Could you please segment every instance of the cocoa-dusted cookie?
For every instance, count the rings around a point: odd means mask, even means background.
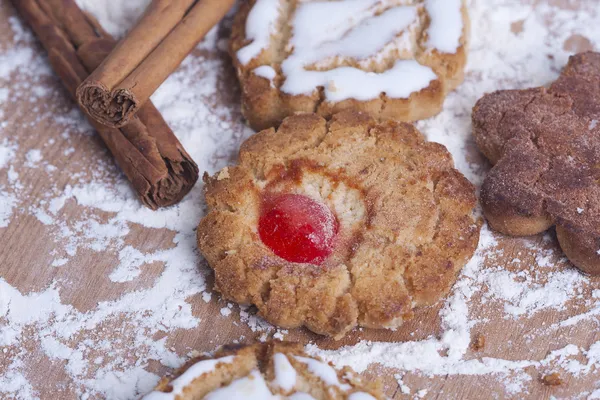
[[[191,360],[171,377],[162,379],[154,391],[143,398],[143,400],[283,400],[381,400],[385,399],[379,382],[365,382],[349,368],[338,370],[317,358],[309,357],[298,344],[274,341],[250,346],[228,346],[221,349],[212,357],[202,357]]]
[[[243,2],[234,20],[230,45],[230,50],[242,88],[242,110],[250,125],[257,130],[277,126],[285,117],[300,112],[314,112],[328,118],[334,113],[347,109],[361,110],[380,120],[414,121],[432,116],[440,112],[446,95],[462,82],[466,63],[469,28],[468,14],[464,0],[411,0],[396,2],[377,0],[248,0]]]
[[[226,168],[212,177],[205,176],[208,213],[198,226],[198,246],[215,273],[216,288],[227,299],[243,304],[254,304],[266,320],[281,327],[292,328],[304,325],[314,332],[339,338],[358,325],[376,328],[396,328],[413,315],[413,308],[434,303],[448,292],[462,266],[471,258],[478,242],[480,226],[473,213],[476,202],[473,185],[455,169],[450,155],[442,145],[425,141],[421,133],[409,124],[393,122],[379,123],[365,113],[346,111],[335,115],[329,122],[313,113],[286,118],[278,130],[265,130],[247,140],[241,147],[239,166]]]
[[[499,91],[485,96],[476,103],[473,112],[473,128],[478,147],[494,166],[486,178],[481,191],[481,202],[486,216],[492,228],[504,233],[517,236],[538,234],[555,225],[558,239],[562,249],[575,266],[590,274],[600,275],[600,53],[588,52],[572,56],[560,76],[548,89],[542,88]]]

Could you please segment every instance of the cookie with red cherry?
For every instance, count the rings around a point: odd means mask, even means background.
[[[215,274],[216,289],[227,299],[243,304],[253,304],[267,321],[284,328],[306,327],[312,331],[339,339],[356,326],[376,328],[396,328],[413,315],[413,308],[432,304],[447,294],[461,268],[472,256],[478,243],[480,224],[474,213],[476,201],[474,186],[454,168],[451,156],[442,145],[425,141],[423,135],[410,124],[394,122],[377,123],[372,117],[358,111],[343,111],[328,121],[312,113],[288,117],[277,130],[271,128],[254,135],[241,146],[238,166],[225,168],[212,177],[204,176],[208,213],[198,226],[198,246]]]

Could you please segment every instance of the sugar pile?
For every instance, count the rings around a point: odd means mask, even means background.
[[[203,212],[200,182],[179,206],[155,212],[142,208],[125,181],[95,140],[91,129],[71,103],[57,110],[42,100],[65,97],[36,42],[5,2],[0,7],[0,18],[9,18],[12,37],[0,40],[0,188],[0,236],[31,220],[53,241],[50,265],[22,265],[40,271],[50,269],[57,273],[42,287],[19,287],[5,278],[4,270],[21,266],[0,266],[0,397],[36,399],[45,388],[43,380],[35,375],[38,357],[51,360],[53,379],[59,379],[54,396],[89,398],[131,399],[151,389],[158,379],[156,363],[173,369],[183,363],[187,354],[173,348],[167,337],[184,331],[191,335],[205,322],[192,309],[189,299],[198,295],[207,302],[217,301],[207,282],[208,272],[198,268],[194,229]],[[600,342],[570,343],[568,330],[582,323],[596,330],[600,309],[600,293],[592,280],[576,273],[556,251],[552,237],[519,241],[515,255],[497,242],[504,240],[484,228],[476,257],[466,267],[440,313],[442,333],[422,340],[399,343],[362,342],[328,352],[311,343],[306,349],[339,365],[349,365],[361,372],[374,362],[401,371],[397,376],[400,393],[423,397],[436,392],[432,388],[411,387],[410,374],[424,376],[485,375],[505,391],[518,397],[528,392],[536,377],[531,371],[560,370],[564,375],[582,379],[600,366]],[[471,48],[466,82],[448,97],[443,114],[417,125],[430,139],[448,146],[459,169],[474,183],[480,184],[487,168],[474,154],[470,130],[470,109],[484,91],[542,85],[554,80],[576,42],[574,34],[590,39],[597,50],[600,46],[600,15],[594,2],[580,2],[580,7],[560,7],[557,2],[518,2],[506,0],[469,0],[472,23]],[[218,30],[213,30],[197,50],[152,98],[202,171],[214,172],[232,162],[240,143],[253,132],[242,125],[238,109],[221,100],[225,80],[233,79],[223,52],[225,44]],[[560,317],[521,338],[524,344],[548,339],[551,352],[510,354],[510,344],[500,344],[498,353],[479,359],[469,350],[473,334],[495,318],[514,324],[551,311]],[[143,10],[150,0],[77,0],[82,7],[95,15],[109,32],[121,36]],[[85,307],[73,305],[73,292],[78,286],[93,291],[85,279],[90,266],[77,264],[82,253],[110,263],[109,273],[102,277],[115,287],[116,295],[103,297]],[[266,331],[272,328],[246,310],[220,305],[220,318],[248,325],[254,331]],[[19,132],[34,133],[50,125],[63,133],[42,144]],[[131,245],[133,235],[161,235],[151,248]],[[135,285],[155,264],[162,268],[148,287]],[[67,160],[69,179],[61,177],[61,159]],[[73,149],[78,146],[92,149],[83,159]],[[599,396],[589,386],[582,395]],[[275,334],[285,338],[286,330]],[[88,165],[100,166],[90,172]]]

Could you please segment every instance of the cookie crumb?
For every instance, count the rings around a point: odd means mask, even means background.
[[[482,334],[477,334],[473,341],[472,342],[472,348],[476,351],[480,351],[484,349],[485,345],[485,336]]]
[[[199,351],[194,349],[189,353],[189,357],[192,358],[196,358],[202,356],[203,353],[199,352]]]
[[[551,386],[557,386],[562,385],[563,381],[559,374],[555,372],[544,376],[541,380],[544,385]]]
[[[218,182],[219,181],[230,178],[230,173],[229,175],[228,167],[224,167],[219,173],[217,177]]]

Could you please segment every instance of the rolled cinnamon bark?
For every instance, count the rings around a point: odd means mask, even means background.
[[[191,190],[198,178],[198,167],[185,150],[152,103],[148,102],[140,111],[139,116],[131,119],[130,123],[120,129],[110,128],[100,124],[90,118],[91,123],[96,129],[126,175],[143,203],[150,208],[155,209],[177,203]],[[77,88],[85,79],[93,69],[97,67],[114,47],[116,43],[93,19],[82,12],[73,0],[10,0],[31,27],[48,52],[50,62],[66,88],[74,97]]]
[[[169,75],[174,71],[207,33],[213,27],[221,20],[236,0],[154,0],[144,15],[130,33],[125,37],[102,63],[78,88],[76,94],[80,106],[99,122],[110,127],[120,127],[128,123]]]

